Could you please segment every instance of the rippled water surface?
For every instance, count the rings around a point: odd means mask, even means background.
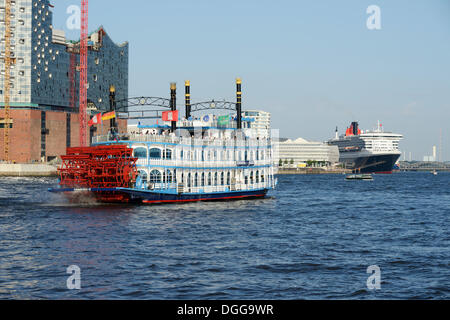
[[[146,206],[88,205],[81,206],[67,203],[62,196],[47,193],[47,189],[56,183],[55,179],[0,178],[0,299],[287,299],[450,299],[450,174],[442,173],[435,177],[429,173],[402,173],[388,176],[376,176],[374,181],[346,181],[342,175],[280,176],[278,189],[263,200]],[[367,290],[367,268],[370,264],[381,267],[381,290]],[[81,290],[68,290],[66,268],[77,264],[81,269]]]

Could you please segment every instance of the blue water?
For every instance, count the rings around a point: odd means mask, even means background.
[[[450,174],[401,173],[388,176],[376,176],[374,181],[346,181],[342,175],[280,176],[278,189],[265,200],[146,206],[127,206],[86,204],[82,206],[67,203],[63,197],[45,192],[57,181],[53,179],[0,178],[0,299],[411,299],[450,299]],[[81,268],[81,290],[68,290],[66,268],[75,264]],[[369,290],[366,283],[369,276],[366,272],[369,265],[378,265],[381,271],[381,290]]]

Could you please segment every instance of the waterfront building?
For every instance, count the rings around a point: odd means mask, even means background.
[[[66,152],[66,147],[79,145],[78,99],[79,89],[79,42],[70,41],[66,39],[64,31],[53,29],[51,5],[48,0],[12,0],[11,22],[12,28],[11,51],[16,60],[11,68],[10,113],[10,160],[23,163],[51,160]],[[100,27],[88,37],[88,110],[94,113],[109,111],[109,86],[114,85],[116,89],[116,100],[128,99],[128,43],[116,44],[111,40],[104,29]],[[0,65],[1,74],[0,81],[0,161],[4,156],[3,152],[4,102],[3,82],[5,71],[4,55],[5,45],[4,35],[5,31],[4,15],[5,11],[5,0],[0,0],[0,32],[2,38],[0,45],[1,56]],[[108,130],[109,121],[103,125],[91,128],[91,136],[97,131]],[[119,120],[119,128],[126,131],[126,122]]]
[[[300,167],[305,165],[310,162],[322,163],[328,165],[336,164],[339,160],[339,150],[337,146],[331,146],[321,142],[314,142],[308,141],[302,138],[299,138],[295,140],[288,139],[279,143],[279,157],[283,164],[287,163],[290,166]]]
[[[435,146],[433,146],[433,151],[431,156],[424,156],[423,159],[424,162],[436,162],[438,160],[437,155],[437,147]]]
[[[263,137],[269,137],[270,135],[271,123],[271,114],[268,112],[257,110],[249,110],[244,112],[243,111],[242,116],[248,118],[253,119],[253,122],[251,124],[251,128],[255,131],[258,136]]]

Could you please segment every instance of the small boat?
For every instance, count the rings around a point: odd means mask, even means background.
[[[373,176],[370,174],[353,174],[346,176],[346,180],[373,180]]]
[[[435,176],[439,175],[437,174],[439,173],[435,170],[431,173]]]

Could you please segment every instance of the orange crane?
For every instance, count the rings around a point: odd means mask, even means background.
[[[10,115],[10,84],[11,76],[10,74],[12,65],[15,64],[15,58],[11,57],[11,0],[5,0],[5,13],[4,17],[5,23],[5,54],[4,58],[5,64],[4,87],[4,160],[8,162],[9,160],[9,143]]]
[[[85,147],[89,144],[87,140],[87,88],[88,84],[87,80],[88,46],[88,0],[81,0],[81,21],[80,44],[80,73],[79,96],[79,113],[80,139],[79,144],[81,147]]]

